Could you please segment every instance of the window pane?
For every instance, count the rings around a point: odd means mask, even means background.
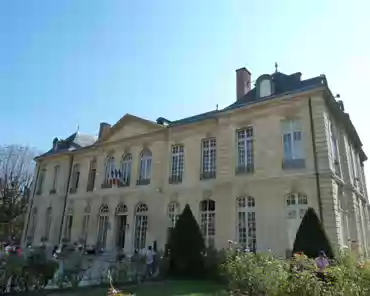
[[[291,134],[289,133],[290,134],[285,134],[283,135],[284,149],[284,159],[289,160],[293,158],[292,151],[292,147]]]

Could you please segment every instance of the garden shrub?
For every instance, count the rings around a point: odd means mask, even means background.
[[[355,256],[347,251],[343,251],[336,257],[336,264],[329,267],[325,273],[324,278],[318,277],[314,260],[303,254],[297,254],[289,260],[284,260],[273,257],[271,254],[263,254],[243,253],[235,251],[227,251],[226,260],[222,265],[222,269],[227,280],[230,292],[234,295],[254,295],[258,296],[262,295],[275,296],[370,296],[370,264],[359,264]]]
[[[170,261],[171,275],[191,278],[198,278],[204,276],[204,259],[203,255],[205,250],[204,240],[198,224],[193,215],[189,205],[186,205],[177,222],[173,231],[172,231],[168,245]]]
[[[310,258],[316,258],[319,254],[320,251],[324,251],[329,258],[334,258],[334,253],[332,247],[322,224],[315,212],[313,208],[309,208],[305,214],[298,230],[296,236],[293,248],[293,254],[296,253],[301,252]]]
[[[248,295],[252,296],[259,295],[268,295],[270,296],[279,295],[279,286],[288,280],[288,275],[286,263],[283,261],[275,258],[270,254],[261,254],[247,253],[235,251],[228,251],[226,257],[225,262],[221,266],[224,275],[228,283],[229,290],[235,295]]]

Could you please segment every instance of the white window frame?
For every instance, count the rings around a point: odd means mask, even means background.
[[[88,178],[87,191],[93,191],[95,186],[96,179],[97,163],[96,159],[94,157],[90,162],[89,174]]]
[[[98,224],[97,235],[97,244],[98,248],[103,249],[106,247],[109,222],[109,208],[107,204],[102,204],[99,210]]]
[[[117,246],[124,248],[124,247],[126,243],[126,232],[128,213],[127,206],[123,203],[119,203],[116,208],[116,229],[115,238],[116,246],[119,247]],[[123,221],[121,225],[120,222]]]
[[[73,211],[72,207],[68,207],[67,214],[65,220],[64,234],[64,238],[68,240],[70,243],[72,235],[73,219]]]
[[[182,180],[184,169],[184,145],[182,144],[176,144],[171,146],[171,179],[181,182]]]
[[[111,184],[110,182],[112,181],[114,177],[112,174],[115,168],[115,160],[114,156],[108,156],[106,160],[105,167],[104,184],[107,185]]]
[[[45,228],[44,235],[46,242],[49,239],[51,226],[52,222],[52,207],[48,207],[46,210],[45,217]]]
[[[90,205],[87,205],[84,210],[84,214],[82,224],[81,235],[81,237],[86,243],[87,239],[88,231],[90,220],[90,214],[91,210]]]
[[[307,195],[301,192],[293,192],[285,195],[286,218],[289,226],[287,230],[288,232],[290,247],[292,247],[294,242],[295,236],[303,218],[309,206],[308,203],[308,199]]]
[[[44,168],[43,167],[40,171],[38,180],[37,185],[36,195],[37,194],[42,194],[44,182],[45,177],[46,173],[46,169]]]
[[[71,189],[73,189],[77,190],[79,186],[80,178],[80,165],[79,163],[75,163],[73,166],[73,171],[72,180]]]
[[[240,129],[239,128],[236,132],[237,152],[237,168],[247,168],[247,171],[249,171],[249,167],[252,171],[254,168],[254,131],[253,126],[247,126],[247,127]]]
[[[267,97],[268,97],[272,95],[272,84],[270,79],[264,79],[260,81],[259,86],[259,92],[260,98]]]
[[[151,179],[152,163],[152,154],[150,150],[148,149],[143,149],[140,155],[139,180],[149,180]]]
[[[35,233],[37,225],[38,213],[37,209],[35,206],[32,210],[31,217],[31,224],[30,222],[31,227],[30,227],[28,236],[32,239],[31,240],[32,242],[35,234]]]
[[[282,136],[283,144],[284,160],[288,160],[287,161],[291,160],[304,159],[303,135],[301,125],[301,120],[296,118],[292,118],[294,119],[286,119],[282,121]],[[286,140],[285,136],[289,134],[289,142],[291,153],[291,155],[286,155],[285,144],[286,146]],[[299,134],[299,140],[296,140],[296,136],[297,138]]]
[[[178,203],[174,201],[173,201],[168,204],[168,215],[169,227],[171,228],[175,228],[175,227],[180,215],[180,207]]]
[[[204,174],[208,174],[206,173],[212,174],[216,174],[217,164],[217,142],[215,137],[210,138],[202,139],[202,145],[201,143],[202,150],[201,159],[202,163],[201,168],[201,172]]]
[[[54,176],[52,189],[56,191],[57,191],[58,186],[58,182],[60,171],[60,165],[55,165],[54,168]]]
[[[135,213],[135,218],[134,239],[134,249],[139,251],[145,248],[146,248],[146,240],[148,229],[148,206],[142,203],[137,206]]]
[[[123,155],[121,163],[121,174],[120,179],[121,183],[125,185],[129,185],[130,183],[132,171],[132,154],[130,153],[126,153],[128,154]]]
[[[249,249],[251,251],[257,251],[256,219],[256,205],[255,198],[250,196],[244,197],[244,196],[236,199],[237,215],[236,219],[237,221],[237,240],[238,244],[244,247]]]
[[[206,247],[213,247],[215,246],[216,224],[216,202],[212,199],[205,199],[207,200],[202,200],[199,205],[200,207],[200,226],[205,242]]]

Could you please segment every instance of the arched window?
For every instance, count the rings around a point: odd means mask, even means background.
[[[169,226],[170,228],[174,228],[179,217],[180,211],[180,210],[179,206],[177,202],[170,202],[168,206],[168,210]]]
[[[67,210],[65,222],[64,235],[64,239],[70,242],[71,238],[71,234],[73,221],[73,209],[70,205]]]
[[[292,247],[295,239],[296,233],[300,225],[301,221],[305,214],[308,208],[308,200],[306,195],[302,193],[290,193],[285,197],[287,215],[288,229],[288,236],[290,247]]]
[[[150,150],[149,149],[145,149],[141,152],[140,156],[140,160],[139,177],[137,183],[137,185],[145,185],[150,184],[151,173],[152,161],[152,154]]]
[[[119,175],[120,179],[118,185],[121,187],[129,186],[130,184],[131,175],[132,163],[132,156],[129,152],[129,154],[124,155],[122,159],[120,172]]]
[[[250,251],[255,252],[256,250],[256,220],[255,203],[255,199],[249,196],[247,197],[241,197],[236,200],[237,212],[237,242],[245,248],[249,248]]]
[[[106,160],[105,169],[105,174],[103,188],[107,188],[112,186],[114,177],[115,177],[115,171],[114,173],[115,167],[115,160],[113,156],[108,156]]]
[[[125,237],[127,225],[127,206],[122,203],[120,203],[116,208],[116,244],[119,249],[123,249],[125,246]]]
[[[202,231],[203,235],[205,239],[205,243],[207,247],[213,247],[214,245],[215,233],[215,201],[210,199],[208,199],[200,202],[200,217],[201,223],[200,227]]]
[[[267,97],[267,96],[271,96],[272,92],[271,81],[270,79],[263,79],[262,81],[261,79],[259,86],[259,90],[260,98]]]
[[[109,221],[109,209],[108,205],[105,204],[101,205],[101,206],[99,210],[98,229],[98,233],[97,242],[98,248],[105,248]]]
[[[88,203],[84,209],[84,215],[83,219],[81,235],[81,239],[83,239],[86,243],[87,238],[89,222],[90,218],[91,207]]]
[[[48,207],[46,211],[45,222],[45,231],[44,235],[45,241],[48,241],[50,233],[50,231],[52,220],[52,208],[50,207]]]
[[[146,204],[139,204],[136,209],[135,218],[135,230],[134,243],[134,247],[136,250],[140,250],[146,247],[146,239],[148,223],[148,208]]]

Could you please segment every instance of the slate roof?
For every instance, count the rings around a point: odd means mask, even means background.
[[[41,157],[50,155],[62,152],[70,151],[74,151],[74,150],[87,147],[92,145],[97,141],[97,137],[95,136],[79,133],[81,132],[75,132],[75,133],[71,135],[67,138],[63,140],[58,140],[58,142],[57,149],[51,149],[47,152],[36,157],[36,159]]]
[[[341,110],[335,99],[328,88],[327,81],[325,75],[322,75],[307,79],[301,80],[301,73],[299,72],[288,75],[280,72],[276,72],[270,75],[261,75],[260,77],[268,77],[272,83],[272,95],[267,97],[259,98],[257,89],[255,87],[242,97],[242,98],[221,110],[215,110],[195,115],[181,119],[172,121],[162,117],[157,119],[157,124],[168,123],[167,127],[175,126],[194,123],[204,120],[215,118],[217,118],[220,113],[227,111],[236,109],[259,102],[271,100],[286,95],[297,94],[304,91],[308,91],[320,87],[326,87],[329,94],[329,103],[341,120],[343,120],[346,128],[352,136],[356,145],[360,150],[362,159],[366,160],[367,158],[362,149],[362,144],[348,114]],[[92,145],[97,141],[97,137],[76,132],[64,140],[60,140],[56,151],[52,149],[45,153],[37,157],[37,158],[61,152],[72,151],[77,149],[86,148]],[[258,78],[256,84],[258,86]]]
[[[273,99],[279,96],[296,93],[312,89],[317,87],[322,86],[327,84],[326,79],[324,75],[319,76],[305,80],[300,80],[301,74],[300,72],[289,75],[280,72],[276,72],[271,75],[273,86],[274,91],[272,95],[267,97],[262,98],[258,98],[256,88],[254,88],[247,93],[243,98],[221,110],[216,110],[196,115],[178,120],[172,121],[170,122],[169,126],[179,125],[192,123],[203,120],[211,118],[216,118],[218,113],[225,111],[236,109],[254,103]]]

